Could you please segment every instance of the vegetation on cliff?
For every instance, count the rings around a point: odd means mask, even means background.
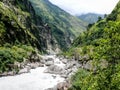
[[[74,41],[73,45],[70,50],[66,53],[67,55],[72,56],[74,55],[77,60],[81,60],[80,56],[85,56],[86,54],[89,58],[88,59],[88,61],[92,61],[92,64],[93,68],[91,70],[87,71],[83,69],[84,70],[79,70],[73,78],[72,81],[73,86],[69,89],[72,90],[119,90],[120,88],[120,22],[119,15],[120,1],[110,15],[104,19],[99,21],[93,25],[93,26],[83,33],[75,40]],[[82,59],[83,62],[86,59]],[[101,64],[105,66],[104,67],[102,66],[101,65]],[[89,75],[88,73],[89,71]],[[102,63],[103,62],[105,63]]]
[[[30,2],[29,0],[0,0],[0,50],[1,54],[0,54],[1,70],[0,72],[8,71],[14,69],[14,67],[9,67],[8,63],[11,62],[13,65],[16,61],[17,62],[23,61],[24,58],[28,58],[30,56],[25,53],[33,53],[33,51],[23,50],[22,47],[23,46],[30,48],[35,49],[35,48],[44,53],[45,52],[48,50],[48,51],[52,49],[55,50],[59,48],[63,50],[69,47],[72,40],[72,39],[76,37],[78,33],[85,29],[85,27],[86,23],[82,24],[81,25],[82,21],[74,17],[57,7],[46,0],[39,0],[41,1],[35,0]],[[11,46],[9,48],[5,46],[7,45],[6,44]],[[22,55],[21,52],[22,51],[26,56]],[[38,7],[36,6],[41,5]],[[15,49],[13,48],[16,47]],[[5,58],[6,55],[6,60]],[[20,58],[21,60],[18,59]],[[34,5],[34,9],[33,7]],[[15,51],[16,49],[16,53]],[[20,49],[20,53],[19,51]],[[8,54],[8,58],[7,56]],[[3,66],[2,64],[3,62]]]
[[[40,18],[35,15],[34,14],[34,10],[33,10],[31,5],[28,1],[18,0],[12,0],[14,1],[6,0],[4,0],[0,1],[0,73],[7,72],[5,71],[10,71],[15,69],[19,69],[14,67],[15,63],[16,62],[21,63],[24,59],[25,58],[29,58],[30,54],[34,53],[35,52],[35,48],[39,49],[41,52],[45,50],[43,49],[47,47],[44,44],[46,43],[44,39],[43,42],[42,39],[43,38],[38,36],[39,33],[38,32],[40,32],[39,28],[37,28],[37,24],[38,25],[35,20],[38,19],[40,20]],[[39,21],[39,26],[40,24],[42,28],[42,24],[40,22],[42,22],[43,21]],[[36,17],[36,19],[31,19],[34,17]],[[35,30],[36,32],[34,32]],[[41,40],[42,42],[41,44]]]
[[[36,12],[36,14],[40,16],[41,18],[42,16],[42,20],[43,22],[48,24],[51,28],[52,33],[54,38],[56,39],[57,43],[61,49],[65,49],[68,48],[73,40],[74,39],[83,31],[86,30],[87,23],[71,15],[58,7],[54,5],[50,2],[48,1],[50,0],[30,0]]]

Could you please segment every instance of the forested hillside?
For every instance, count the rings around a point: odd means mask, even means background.
[[[2,73],[8,71],[18,70],[18,66],[17,68],[15,68],[15,64],[16,62],[18,63],[27,62],[28,58],[33,54],[35,55],[37,49],[40,53],[44,52],[43,53],[47,52],[48,49],[52,49],[53,46],[55,48],[52,50],[56,50],[57,46],[55,43],[54,39],[52,37],[51,31],[48,25],[45,25],[40,16],[36,15],[35,11],[31,4],[28,0],[7,0],[0,0],[0,73]]]
[[[100,14],[90,13],[86,13],[88,14],[83,14],[76,17],[80,18],[82,20],[91,24],[97,22],[100,17],[103,18],[104,18],[104,15]]]
[[[20,63],[24,61],[31,56],[31,55],[36,53],[36,50],[40,52],[41,53],[52,53],[56,52],[57,53],[68,48],[70,45],[73,39],[81,32],[86,29],[86,23],[73,16],[72,16],[56,6],[52,4],[47,0],[30,0],[32,1],[26,0],[0,0],[0,73],[2,73],[6,71],[15,70],[15,71],[19,68],[15,68],[15,62]]]
[[[107,15],[104,19],[100,18],[99,17],[96,23],[87,25],[88,22],[85,22],[78,18],[73,16],[56,6],[49,2],[49,0],[0,0],[0,76],[12,75],[21,74],[26,72],[28,73],[30,70],[40,66],[37,70],[37,72],[33,70],[32,73],[21,75],[20,77],[23,76],[22,79],[28,80],[28,82],[21,83],[11,84],[14,89],[16,89],[15,85],[20,89],[22,85],[27,87],[26,88],[30,88],[29,83],[34,83],[35,88],[40,88],[36,86],[40,86],[39,83],[42,85],[44,84],[39,80],[47,80],[50,84],[53,83],[54,88],[63,88],[61,90],[66,87],[72,86],[67,90],[120,90],[120,0],[114,9],[111,14]],[[11,77],[0,79],[0,80],[4,84],[0,84],[0,87],[5,88],[1,85],[7,86],[4,80],[6,78],[6,81],[12,80]],[[71,79],[71,85],[69,85],[69,77],[73,75]],[[66,82],[59,83],[57,79],[60,79]],[[30,78],[38,73],[37,78]],[[48,55],[41,56],[43,54],[53,54],[46,56]],[[20,70],[24,70],[22,72],[19,73]],[[58,83],[58,87],[54,86]],[[17,82],[20,79],[16,78]],[[53,55],[59,53],[59,55]],[[42,87],[46,89],[46,86]],[[60,52],[65,51],[61,54]],[[29,81],[28,76],[31,80]],[[8,82],[7,85],[10,87]],[[49,75],[45,73],[46,71]],[[48,89],[53,89],[51,87]],[[74,76],[74,72],[76,72]],[[50,75],[53,73],[54,75]],[[35,81],[32,79],[36,79]],[[72,42],[72,47],[71,45]]]
[[[120,1],[110,15],[108,15],[105,19],[101,20],[93,25],[94,26],[89,27],[88,30],[83,33],[81,33],[79,37],[75,40],[71,48],[66,54],[69,56],[74,56],[76,60],[77,60],[84,65],[84,64],[89,63],[89,68],[80,69],[75,75],[72,79],[72,88],[71,86],[70,90],[120,90],[120,20],[119,15],[120,17],[120,10],[119,12],[120,6]]]
[[[35,10],[37,15],[41,17],[42,17],[42,21],[45,23],[46,23],[51,27],[52,33],[60,48],[64,49],[68,48],[73,40],[74,39],[83,31],[86,30],[87,23],[73,16],[56,6],[52,4],[52,3],[47,0],[30,0]]]

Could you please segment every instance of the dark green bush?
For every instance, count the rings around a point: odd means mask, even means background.
[[[25,58],[28,58],[31,53],[35,51],[34,50],[31,46],[23,45],[19,46],[21,45],[17,46],[12,46],[9,44],[5,44],[4,47],[0,47],[0,71],[1,73],[7,71],[9,71],[15,69],[14,66],[15,62],[19,62],[19,63],[23,62],[24,57]]]

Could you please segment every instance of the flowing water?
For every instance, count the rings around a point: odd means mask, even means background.
[[[45,67],[39,67],[35,69],[31,69],[30,72],[31,73],[26,73],[19,75],[13,76],[1,77],[0,80],[0,90],[43,90],[54,87],[56,85],[60,82],[64,82],[62,81],[66,80],[58,75],[55,75],[47,73],[43,73],[45,72],[43,71],[47,69],[47,66],[43,66]],[[50,55],[48,56],[44,56],[44,58],[48,58],[49,57],[54,59],[54,64],[60,66],[60,67],[64,67],[64,64],[58,59],[60,58],[56,58],[55,55]]]

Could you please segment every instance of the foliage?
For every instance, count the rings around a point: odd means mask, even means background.
[[[13,43],[13,44],[17,41],[21,43],[29,43],[30,45],[31,41],[34,42],[35,42],[36,39],[31,32],[27,29],[26,30],[26,26],[27,25],[23,24],[23,20],[25,20],[25,18],[30,16],[29,13],[23,11],[19,8],[15,8],[16,10],[16,12],[15,12],[10,8],[2,2],[0,2],[0,45],[2,45],[6,43],[6,42],[9,43]],[[18,18],[18,15],[16,15],[17,12],[20,16],[21,14],[22,20],[21,22]]]
[[[31,53],[35,51],[34,50],[31,46],[23,45],[12,46],[9,44],[5,44],[4,47],[0,47],[0,73],[7,71],[9,71],[15,69],[14,66],[15,62],[19,62],[19,63],[23,62],[24,58],[28,58]]]
[[[74,85],[70,88],[68,89],[70,90],[81,90],[81,87],[85,84],[83,82],[85,77],[89,75],[90,73],[87,71],[83,69],[79,69],[77,73],[76,71],[76,74],[72,76],[71,81],[72,81],[72,85]]]
[[[86,23],[73,16],[72,16],[63,10],[61,9],[49,2],[49,0],[29,0],[32,4],[36,12],[36,14],[40,16],[41,18],[42,16],[42,20],[44,23],[45,25],[46,23],[50,26],[52,33],[53,36],[57,42],[57,43],[60,47],[61,49],[65,49],[69,47],[71,43],[72,40],[78,36],[80,32],[84,31],[87,28],[84,28],[88,25]]]
[[[75,81],[75,86],[74,83],[70,90],[120,90],[120,77],[119,79],[120,73],[120,52],[120,19],[118,18],[119,14],[118,8],[120,4],[118,2],[118,4],[112,13],[113,14],[108,15],[108,17],[103,20],[101,20],[96,23],[89,29],[85,32],[81,34],[80,35],[74,42],[72,48],[67,52],[69,56],[69,52],[74,54],[70,54],[70,55],[74,55],[76,48],[81,49],[79,52],[76,52],[80,55],[88,54],[89,55],[91,60],[93,60],[94,63],[93,64],[96,68],[96,70],[90,71],[90,74],[88,75],[84,75],[86,76],[81,79],[79,79]],[[76,75],[75,74],[76,78],[80,78],[81,76]],[[108,20],[109,16],[111,16],[114,18],[109,19]],[[114,17],[112,15],[114,14],[117,13]],[[81,73],[79,72],[78,72],[79,74]],[[102,63],[102,67],[101,65]],[[104,68],[103,66],[104,64]],[[115,18],[117,19],[114,19]]]
[[[90,13],[86,13],[88,14],[83,14],[77,17],[84,21],[89,22],[87,23],[92,24],[98,21],[98,17],[100,17],[104,18],[104,15],[100,14]]]

